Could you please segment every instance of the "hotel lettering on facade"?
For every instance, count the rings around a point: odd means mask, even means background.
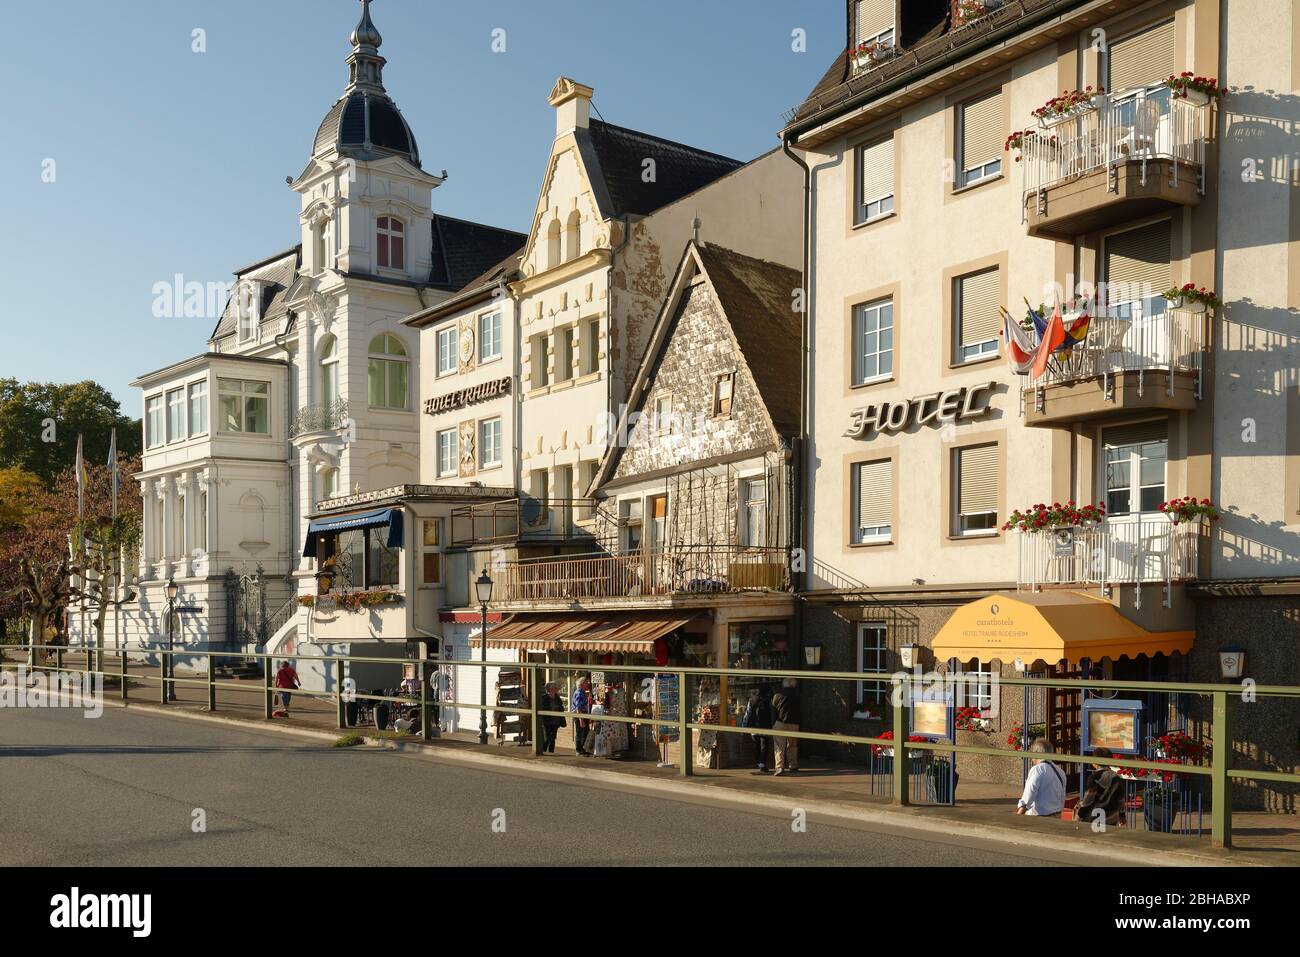
[[[1060,693],[1029,701],[989,680],[999,672],[1220,681],[1220,651],[1243,646],[1248,676],[1264,683],[1296,682],[1300,615],[1300,391],[1297,379],[1300,212],[1287,178],[1289,129],[1295,124],[1300,21],[1293,3],[1006,1],[964,21],[960,4],[865,1],[846,4],[847,49],[789,120],[783,135],[810,167],[809,250],[812,289],[806,386],[805,533],[811,560],[803,584],[803,641],[822,644],[825,669],[894,671],[913,653],[922,666],[976,671],[974,704],[995,715],[987,732],[958,732],[963,743],[990,744],[1018,725],[1038,724],[1060,749],[1078,751],[1078,701]],[[1008,368],[1000,309],[1027,318],[1026,300],[1051,312],[1054,290],[1067,309],[1076,293],[1092,296],[1088,334],[1034,380]],[[821,684],[806,691],[805,722],[823,729],[871,733],[887,715],[886,689],[863,681],[847,696]],[[1241,713],[1238,761],[1290,771],[1296,767],[1296,717],[1260,704]],[[1012,514],[1039,503],[1106,504],[1105,523],[1064,533],[1002,531]],[[1176,97],[1163,81],[1184,71],[1226,80],[1236,92],[1218,102]],[[1205,726],[1205,702],[1148,701],[1148,728]],[[1107,91],[1048,129],[1032,112],[1063,91]],[[1213,500],[1223,519],[1173,524],[1158,506],[1183,495]],[[1225,305],[1207,310],[1164,298],[1165,291],[1189,283],[1217,292]]]

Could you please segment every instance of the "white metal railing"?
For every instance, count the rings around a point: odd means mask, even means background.
[[[1197,168],[1189,174],[1198,177],[1198,184],[1204,192],[1203,174],[1209,111],[1207,104],[1194,104],[1163,89],[1129,94],[1098,96],[1092,108],[1068,116],[1025,137],[1020,153],[1025,199],[1047,188],[1098,171],[1129,162],[1142,162],[1142,182],[1146,182],[1146,162],[1157,159],[1175,160],[1171,175],[1176,183],[1182,164]]]
[[[1162,515],[1148,516],[1114,516],[1101,525],[1067,530],[1063,533],[1048,531],[1019,534],[1019,583],[1023,589],[1045,585],[1106,586],[1117,584],[1160,583],[1196,579],[1198,571],[1198,549],[1202,528],[1199,521],[1175,525]]]
[[[1196,376],[1196,396],[1201,397],[1207,334],[1208,313],[1164,307],[1162,311],[1149,310],[1152,302],[1164,302],[1163,296],[1144,302],[1148,309],[1128,306],[1092,317],[1085,339],[1068,350],[1056,353],[1041,378],[1032,381],[1022,376],[1023,391],[1031,391],[1045,385],[1073,382],[1125,372],[1165,371]],[[1173,393],[1173,376],[1166,379],[1166,391]]]

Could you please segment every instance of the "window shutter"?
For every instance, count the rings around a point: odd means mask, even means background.
[[[858,500],[857,507],[859,528],[892,525],[892,504],[893,500],[892,479],[892,460],[880,460],[856,465],[858,472]]]
[[[1001,329],[1001,317],[999,311],[999,273],[997,269],[981,272],[959,278],[960,328],[960,342],[963,347],[979,344],[997,338]]]
[[[1176,65],[1174,20],[1168,20],[1111,44],[1108,57],[1108,91],[1118,93],[1129,89],[1148,87],[1160,82],[1177,72]]]
[[[860,201],[863,205],[894,194],[894,148],[892,136],[865,146],[859,152],[861,184]]]
[[[854,45],[874,37],[894,26],[895,18],[895,0],[856,0],[856,30],[854,38]]]
[[[959,488],[958,508],[961,515],[997,511],[997,446],[993,444],[959,449],[958,454]]]
[[[1116,289],[1113,295],[1108,289],[1108,297],[1111,302],[1129,301],[1139,298],[1136,290],[1147,290],[1143,295],[1158,295],[1170,287],[1172,275],[1170,265],[1171,233],[1170,222],[1165,221],[1107,237],[1105,241],[1106,284]]]
[[[1166,441],[1168,436],[1168,420],[1155,420],[1134,424],[1108,428],[1103,431],[1103,446],[1109,448],[1114,448],[1162,441]]]
[[[1001,157],[1003,143],[1000,135],[1002,123],[1002,95],[1000,90],[990,95],[970,102],[963,107],[962,126],[962,170],[990,162]]]

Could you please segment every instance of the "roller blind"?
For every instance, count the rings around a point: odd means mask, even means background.
[[[963,107],[962,128],[962,166],[963,170],[988,163],[1001,157],[1003,143],[1001,135],[1002,113],[1002,93],[998,92],[969,102]]]
[[[1108,90],[1117,93],[1128,89],[1146,87],[1159,83],[1176,72],[1175,39],[1174,20],[1168,20],[1110,44],[1108,56]]]
[[[894,194],[894,148],[892,136],[860,148],[861,185],[860,203],[865,204]]]
[[[892,461],[888,459],[854,465],[857,472],[857,523],[859,528],[892,525],[892,506],[893,500],[892,477]]]
[[[997,445],[991,444],[960,449],[958,453],[959,492],[958,501],[959,512],[965,515],[997,511]]]
[[[1103,445],[1108,448],[1113,448],[1157,442],[1166,441],[1168,436],[1168,420],[1155,420],[1134,424],[1108,428],[1103,431]]]
[[[894,26],[895,8],[894,0],[857,0],[855,15],[856,23],[854,41],[854,46],[874,37]]]
[[[1171,284],[1171,230],[1169,220],[1106,237],[1105,242],[1105,279],[1108,286],[1108,298],[1111,303],[1130,301],[1164,292]]]
[[[998,338],[1001,327],[1001,319],[999,311],[999,271],[995,269],[958,278],[959,300],[960,342],[964,348]]]

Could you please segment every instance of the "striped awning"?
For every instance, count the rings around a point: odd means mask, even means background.
[[[570,615],[517,615],[488,630],[487,643],[489,648],[516,650],[549,651],[585,651],[649,655],[653,653],[655,640],[676,630],[696,619],[696,615],[671,612],[662,614],[646,613],[617,614],[599,617],[586,617]],[[481,637],[476,634],[469,639],[472,646],[481,647]]]

